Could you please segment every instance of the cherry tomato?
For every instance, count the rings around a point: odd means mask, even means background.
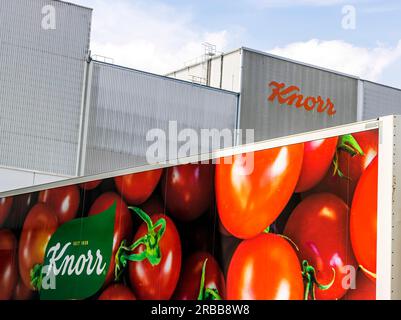
[[[357,261],[366,274],[372,278],[376,278],[376,263],[377,241],[377,205],[378,183],[378,157],[376,157],[364,172],[357,185],[352,203],[350,224],[351,238],[352,245]]]
[[[299,250],[298,254],[300,261],[307,261],[310,266],[315,270],[317,282],[309,284],[315,287],[316,299],[340,299],[347,291],[343,288],[342,281],[347,275],[345,266],[352,266],[356,269],[356,262],[352,252],[349,235],[349,209],[342,199],[332,194],[326,193],[310,195],[298,205],[290,216],[283,233],[287,236],[296,244]],[[331,287],[326,290],[319,288],[318,284]],[[312,294],[311,289],[308,293]]]
[[[217,300],[215,299],[211,299],[211,295],[215,294],[223,300],[225,297],[225,282],[223,274],[217,262],[212,255],[206,252],[196,252],[186,259],[181,276],[174,295],[174,300],[197,300],[200,292],[202,272],[205,263],[205,275],[203,293],[202,293],[204,300],[208,296],[210,300]]]
[[[94,189],[98,187],[102,182],[102,180],[93,180],[95,181],[91,181],[80,184],[80,187],[84,190],[89,191]]]
[[[139,205],[146,201],[150,196],[156,187],[159,181],[163,171],[162,169],[157,169],[155,170],[142,172],[140,173],[130,174],[114,178],[115,184],[119,192],[129,205]]]
[[[113,284],[103,291],[103,293],[99,296],[99,300],[136,300],[135,296],[129,288],[121,284]]]
[[[235,157],[233,163],[229,164],[223,159],[216,166],[216,177],[215,181],[218,212],[224,227],[232,234],[238,238],[246,239],[256,236],[272,224],[284,208],[294,192],[302,166],[304,144],[298,144],[254,152],[253,169],[248,173],[249,165],[239,157]],[[252,158],[252,154],[248,154],[248,160]]]
[[[31,271],[35,265],[43,263],[47,245],[51,237],[58,227],[58,220],[57,216],[50,207],[42,203],[38,203],[31,209],[26,218],[20,238],[19,249],[19,272],[24,285],[28,288],[35,290],[35,289],[31,284]]]
[[[114,280],[115,262],[114,258],[120,245],[123,240],[129,241],[131,236],[133,226],[132,225],[132,221],[131,214],[128,209],[126,204],[118,194],[110,192],[103,194],[95,200],[88,214],[90,216],[102,213],[111,207],[115,202],[117,205],[115,219],[114,231],[113,240],[112,257],[108,271],[106,276],[105,285],[110,284]]]
[[[141,261],[129,261],[129,275],[130,283],[136,297],[142,300],[166,300],[170,299],[174,292],[179,278],[181,266],[181,245],[179,235],[173,222],[168,216],[161,214],[155,214],[151,216],[153,224],[163,218],[166,222],[166,229],[158,244],[160,249],[161,259],[157,265],[152,266],[148,259]],[[147,234],[148,234],[147,224],[143,223],[138,230],[134,237],[133,243]],[[145,249],[145,245],[140,245],[134,253],[141,254]]]
[[[347,152],[342,150],[338,150],[338,165],[339,169],[344,176],[345,177],[341,177],[337,174],[333,174],[335,169],[331,166],[326,175],[320,183],[316,187],[312,192],[328,192],[336,194],[340,197],[349,205],[351,205],[355,189],[359,179],[364,171],[377,154],[378,152],[378,130],[371,130],[352,134],[365,155],[358,155],[352,156]]]
[[[355,289],[350,288],[347,293],[343,298],[343,300],[376,300],[376,287],[375,282],[369,279],[362,271],[358,271],[357,274],[356,278]]]
[[[26,287],[21,280],[21,278],[20,277],[16,285],[13,295],[13,300],[31,300],[34,296],[35,292]]]
[[[304,154],[301,173],[296,187],[294,192],[303,192],[308,190],[315,186],[322,180],[329,168],[332,162],[337,147],[338,137],[324,139],[307,142],[305,143]]]
[[[194,220],[204,213],[210,206],[213,196],[214,169],[212,165],[208,164],[185,164],[166,169],[162,182],[162,193],[168,212],[176,218],[183,221],[190,221]]]
[[[29,193],[27,194],[22,194],[14,197],[13,201],[13,205],[11,211],[12,212],[9,216],[6,223],[8,228],[13,230],[19,233],[21,230],[26,217],[29,212],[32,208],[37,202],[38,197],[38,193]]]
[[[248,240],[244,240],[237,248],[230,263],[227,278],[227,298],[230,300],[300,300],[303,298],[304,288],[300,264],[297,256],[291,244],[283,238],[274,234],[262,234],[254,238]]]
[[[0,300],[10,300],[12,297],[14,289],[17,283],[18,278],[17,261],[17,241],[13,233],[8,230],[4,229],[0,231]]]
[[[74,185],[69,186],[51,189],[45,190],[40,192],[38,201],[46,204],[53,209],[54,213],[57,215],[60,225],[75,218],[79,207],[80,199],[80,193],[78,187]]]
[[[13,202],[13,198],[11,197],[7,197],[9,198],[0,198],[0,226],[2,226],[2,225],[8,216],[10,212]]]

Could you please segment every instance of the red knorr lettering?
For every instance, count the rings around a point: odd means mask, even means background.
[[[325,102],[321,96],[316,97],[310,96],[305,96],[300,93],[300,88],[294,85],[289,86],[287,87],[285,83],[279,83],[273,80],[269,85],[270,88],[272,88],[272,94],[268,97],[268,101],[273,102],[277,100],[278,103],[283,105],[294,106],[297,108],[303,108],[307,111],[311,111],[315,110],[319,113],[324,113],[325,111],[328,115],[333,116],[336,112],[334,103],[328,97]]]

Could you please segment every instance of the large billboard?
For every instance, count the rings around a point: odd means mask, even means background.
[[[78,184],[65,184],[56,188],[45,188],[0,199],[0,299],[23,299],[178,300],[365,299],[376,299],[377,202],[379,149],[378,128],[359,132],[335,135],[232,155],[228,153],[207,163],[201,162],[154,168],[145,171],[88,180]]]

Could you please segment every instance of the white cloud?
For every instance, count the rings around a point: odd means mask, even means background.
[[[206,31],[194,26],[192,14],[189,10],[175,8],[161,3],[136,1],[118,0],[111,1],[107,0],[74,0],[79,4],[94,8],[93,17],[91,43],[92,54],[96,54],[112,58],[116,64],[162,74],[184,66],[185,62],[203,54],[202,42],[209,42],[216,45],[218,50],[223,51],[228,47],[232,33],[227,30]]]
[[[370,48],[358,47],[341,40],[324,41],[313,39],[305,42],[297,42],[289,44],[284,47],[277,47],[267,52],[311,64],[349,74],[355,75],[368,80],[377,81],[380,77],[385,69],[401,58],[401,39],[395,47],[391,47],[379,44],[374,48]]]

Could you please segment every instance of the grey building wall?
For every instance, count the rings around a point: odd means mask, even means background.
[[[390,115],[401,115],[401,90],[394,88],[367,81],[363,81],[363,109],[362,116],[363,120],[367,120],[377,118],[381,116]]]
[[[63,175],[76,175],[78,146],[81,118],[81,103],[85,65],[85,58],[88,53],[92,10],[74,5],[57,1],[41,0],[0,0],[0,162],[1,166],[21,168]],[[46,4],[55,8],[55,29],[45,30],[42,26],[42,21],[46,14],[41,11]]]
[[[240,129],[255,129],[255,140],[257,141],[329,127],[354,122],[357,116],[358,83],[357,79],[336,73],[305,65],[296,63],[247,49],[244,49],[242,62]],[[326,113],[319,113],[315,110],[307,111],[303,108],[298,108],[294,106],[280,105],[277,101],[271,102],[267,100],[272,92],[269,86],[271,81],[299,86],[302,95],[316,97],[321,96],[324,100],[329,98],[335,103],[336,115],[330,116]]]
[[[91,65],[89,74],[90,78],[86,102],[87,128],[84,139],[82,169],[81,173],[87,175],[141,165],[147,164],[145,155],[148,148],[153,142],[146,141],[146,134],[151,129],[158,128],[163,130],[169,143],[169,121],[176,121],[178,134],[182,129],[190,128],[195,130],[200,138],[201,129],[230,129],[232,133],[236,123],[238,99],[238,94],[191,83],[94,61]],[[175,159],[177,154],[168,154],[168,159]],[[201,153],[201,146],[190,155]],[[185,142],[178,144],[179,149]]]

